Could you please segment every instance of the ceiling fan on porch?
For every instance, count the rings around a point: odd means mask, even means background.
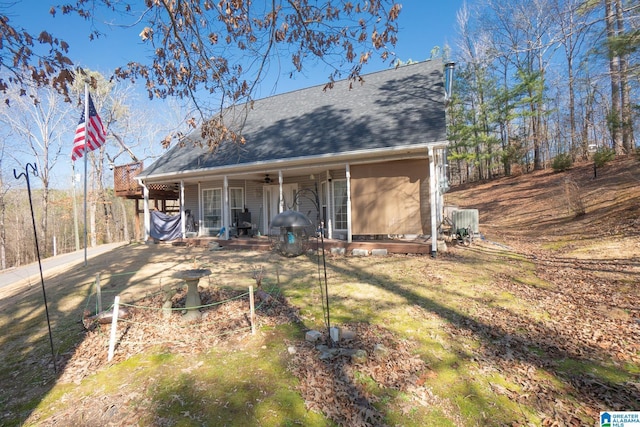
[[[265,174],[264,178],[255,181],[253,182],[265,184],[270,184],[275,181],[268,175],[270,174]]]

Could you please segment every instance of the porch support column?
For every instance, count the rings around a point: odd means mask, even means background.
[[[351,179],[350,172],[350,166],[347,162],[346,167],[346,181],[347,203],[347,242],[350,243],[352,242],[352,226],[351,205],[351,194],[350,177]]]
[[[184,200],[184,182],[182,179],[180,182],[180,195],[179,204],[181,223],[181,230],[182,238],[186,238],[186,221],[185,217]]]
[[[197,230],[198,236],[200,236],[203,229],[204,223],[203,217],[204,213],[204,210],[202,196],[202,191],[201,184],[202,183],[198,182],[197,187],[197,191],[198,197],[197,195],[198,205],[198,223]]]
[[[145,243],[148,239],[150,234],[150,220],[149,197],[149,192],[148,188],[142,180],[140,183],[143,188],[143,207],[144,215],[143,213],[144,221],[144,239]]]
[[[228,241],[230,233],[229,226],[229,201],[228,182],[228,178],[225,174],[223,181],[223,198],[222,221],[222,225],[224,229],[224,234],[223,238]]]
[[[437,255],[437,241],[438,237],[437,232],[437,199],[436,195],[437,183],[434,154],[434,150],[432,146],[428,146],[429,164],[429,170],[430,204],[431,228],[431,239],[432,243],[431,254],[434,259]]]
[[[279,213],[282,213],[285,209],[284,210],[284,205],[283,184],[283,179],[282,170],[278,171],[279,191]]]
[[[333,215],[333,208],[332,187],[331,182],[332,184],[332,178],[328,169],[326,173],[327,181],[327,189],[326,193],[327,213],[326,223],[327,233],[327,238],[332,239],[333,227],[332,221]]]

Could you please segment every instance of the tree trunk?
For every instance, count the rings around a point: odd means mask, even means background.
[[[628,154],[634,150],[635,144],[633,126],[632,107],[630,97],[629,73],[628,60],[628,54],[624,53],[620,58],[620,79],[621,101],[621,115],[622,137],[622,143],[624,151]],[[615,0],[617,30],[618,34],[624,34],[623,8],[621,0]]]
[[[122,211],[123,231],[123,241],[127,242],[131,241],[130,240],[128,225],[128,221],[126,207],[122,198],[118,198],[118,201],[120,205]]]
[[[7,265],[6,264],[6,241],[5,218],[5,213],[6,207],[5,209],[4,192],[0,197],[0,270],[5,270]]]
[[[42,210],[41,227],[42,227],[40,240],[41,239],[40,245],[42,249],[42,254],[44,258],[49,256],[48,231],[48,217],[49,199],[50,193],[48,187],[48,183],[43,183],[44,187],[42,193]]]
[[[104,222],[106,243],[113,243],[111,225],[113,221],[112,215],[113,217],[112,212],[107,202],[104,188],[101,188],[101,196],[103,208],[104,218],[105,216]]]
[[[623,154],[623,145],[622,136],[620,131],[621,125],[621,107],[620,84],[620,59],[617,52],[612,51],[610,46],[609,57],[609,66],[611,85],[611,109],[609,117],[609,124],[611,136],[613,143],[613,148],[616,154]],[[605,0],[605,17],[607,37],[610,42],[617,36],[616,24],[616,20],[614,8],[614,0]]]
[[[91,247],[96,247],[97,245],[96,219],[97,202],[95,196],[91,198],[89,210],[90,216],[90,227]]]
[[[635,146],[635,142],[633,126],[633,122],[632,107],[630,97],[630,86],[628,80],[628,63],[624,56],[620,62],[621,70],[621,89],[622,95],[621,99],[622,107],[622,142],[624,150],[627,154],[633,152]]]
[[[569,103],[569,114],[570,136],[570,145],[569,150],[574,156],[578,151],[576,124],[575,105],[575,100],[573,72],[573,58],[569,56],[567,65],[568,77]]]

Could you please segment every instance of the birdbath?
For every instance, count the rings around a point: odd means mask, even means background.
[[[186,312],[183,318],[184,320],[188,321],[200,319],[201,315],[199,309],[202,304],[198,289],[198,284],[200,279],[211,274],[210,269],[191,269],[189,270],[179,271],[173,276],[185,280],[188,287],[185,304]]]

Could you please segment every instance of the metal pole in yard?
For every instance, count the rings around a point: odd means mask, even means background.
[[[41,259],[34,213],[31,192],[29,176],[29,169],[31,169],[34,175],[37,176],[37,167],[30,163],[26,163],[25,171],[18,175],[14,168],[14,177],[17,179],[25,177],[27,184],[27,189],[30,206],[36,251],[37,255],[42,288],[46,315],[48,328],[49,338],[53,360],[54,372],[57,372],[56,356],[54,348],[49,314],[45,288],[44,281]]]

